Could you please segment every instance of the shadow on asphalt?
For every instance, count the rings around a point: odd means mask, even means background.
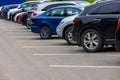
[[[104,48],[102,51],[98,52],[87,52],[81,47],[80,46],[78,50],[78,48],[73,51],[76,53],[103,53],[116,52],[117,54],[117,52],[114,47]]]

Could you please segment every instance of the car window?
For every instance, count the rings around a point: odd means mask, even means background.
[[[50,11],[45,15],[47,16],[64,16],[64,9],[60,9],[62,8],[58,9],[54,9]]]
[[[24,3],[19,7],[22,8],[26,8],[28,6],[26,5],[28,4]]]
[[[79,14],[80,12],[80,10],[73,8],[68,8],[66,9],[67,13],[67,16],[76,15],[74,14]]]
[[[89,14],[93,15],[94,14],[120,14],[119,7],[120,7],[120,3],[112,3],[110,4],[104,5],[96,8],[92,10]]]

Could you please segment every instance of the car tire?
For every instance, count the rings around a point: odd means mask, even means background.
[[[76,43],[73,39],[71,29],[72,31],[72,25],[71,27],[67,28],[65,32],[65,39],[69,45],[75,45]]]
[[[30,29],[31,27],[31,25],[27,23],[26,24],[27,29]]]
[[[120,51],[120,36],[119,38],[120,34],[119,32],[117,32],[115,38],[115,48],[119,53]]]
[[[97,52],[102,50],[104,45],[102,37],[99,32],[94,29],[88,29],[84,31],[81,38],[81,42],[83,47],[85,51],[90,52]]]
[[[43,39],[47,39],[51,38],[51,31],[49,27],[47,26],[42,26],[39,31],[40,37]]]

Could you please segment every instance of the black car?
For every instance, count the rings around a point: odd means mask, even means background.
[[[118,21],[118,24],[115,36],[115,47],[117,51],[120,51],[120,18]]]
[[[120,1],[118,0],[112,0],[114,1],[109,1],[97,2],[89,6],[87,6],[81,14],[73,20],[74,26],[72,30],[72,34],[75,41],[76,39],[78,46],[82,45],[85,51],[90,52],[94,52],[101,51],[104,47],[105,46],[111,45],[114,46],[115,36],[115,34],[117,26],[118,19],[120,18]]]

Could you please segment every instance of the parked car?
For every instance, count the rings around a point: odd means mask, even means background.
[[[56,28],[62,19],[68,16],[74,15],[79,13],[82,11],[80,9],[75,7],[76,6],[60,6],[62,7],[53,8],[39,15],[32,18],[32,22],[31,29],[32,32],[39,33],[41,38],[46,39],[51,38],[52,35],[56,35]]]
[[[18,6],[17,8],[13,9],[10,10],[7,15],[8,15],[8,19],[10,20],[14,20],[14,16],[18,13],[31,9],[31,7],[38,5],[36,4],[40,4],[40,2],[39,1],[27,1],[29,2],[25,2]]]
[[[120,20],[119,18],[117,28],[115,36],[115,47],[117,51],[120,51]]]
[[[4,6],[3,10],[2,11],[3,18],[7,19],[7,14],[10,9],[13,9],[18,7],[20,5],[18,4],[10,4],[12,5],[8,5]]]
[[[85,7],[85,8],[82,13],[73,20],[74,26],[72,30],[72,34],[75,41],[76,40],[78,45],[83,47],[85,51],[90,52],[95,52],[103,50],[104,46],[107,45],[105,46],[109,45],[113,45],[114,47],[115,33],[116,29],[119,16],[120,16],[120,1],[118,0],[115,0],[111,1],[105,1],[97,3],[95,3],[89,6]]]
[[[83,7],[90,4],[91,4],[85,1],[57,1],[57,2],[49,2],[49,3],[45,3],[38,5],[38,8],[36,9],[36,11],[34,11],[34,12],[33,11],[31,12],[30,13],[32,13],[32,14],[29,14],[29,11],[28,14],[25,15],[28,16],[26,23],[27,22],[27,28],[30,28],[30,25],[31,25],[31,18],[32,16],[36,16],[42,13],[42,12],[47,11],[49,9],[54,7],[57,7],[57,6],[65,6],[65,5],[75,5],[80,7]],[[33,12],[33,13],[32,12]]]
[[[0,20],[2,17],[2,13],[4,6],[0,6]]]
[[[76,44],[76,41],[74,41],[72,35],[71,30],[73,26],[73,19],[78,15],[72,15],[74,16],[70,16],[63,19],[59,24],[56,29],[57,34],[60,38],[64,38],[67,42],[69,45],[73,45]]]

